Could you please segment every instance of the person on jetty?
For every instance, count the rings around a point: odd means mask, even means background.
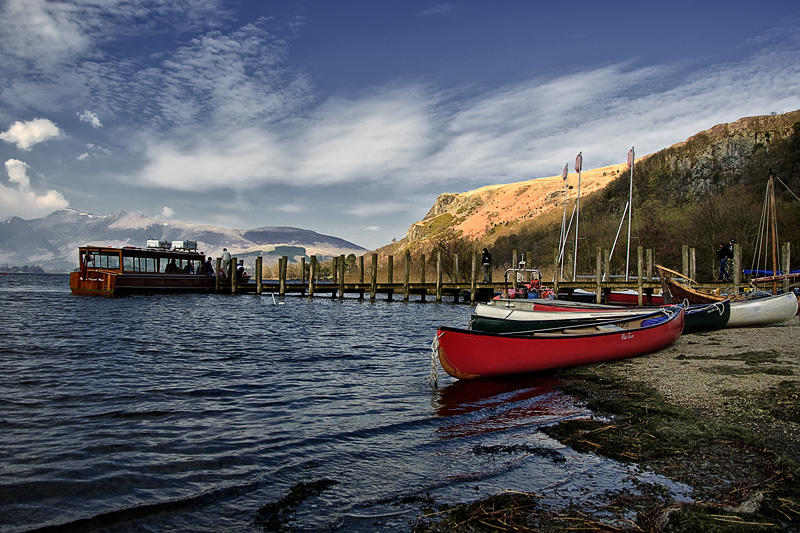
[[[227,248],[223,248],[222,263],[222,271],[227,274],[229,271],[229,266],[231,262],[231,255],[227,250]]]
[[[717,254],[719,261],[719,274],[718,281],[730,281],[731,279],[727,271],[728,260],[733,259],[734,251],[734,240],[732,237],[727,245],[721,241]]]
[[[244,269],[243,260],[239,260],[239,262],[236,268],[236,280],[237,282],[241,282],[244,274]]]
[[[481,258],[481,262],[484,276],[483,283],[491,283],[491,262],[492,258],[487,248],[484,248]]]
[[[204,265],[205,271],[206,276],[214,276],[214,269],[212,263],[210,255],[209,258],[208,256]]]

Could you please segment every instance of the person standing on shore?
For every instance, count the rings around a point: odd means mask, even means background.
[[[487,248],[484,248],[481,258],[481,262],[484,276],[483,283],[491,283],[491,262],[492,258]]]

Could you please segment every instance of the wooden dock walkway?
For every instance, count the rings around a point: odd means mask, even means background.
[[[477,252],[472,255],[469,276],[459,275],[457,256],[452,278],[468,281],[445,281],[441,253],[436,255],[434,281],[427,281],[425,256],[421,255],[417,262],[419,280],[411,280],[411,255],[406,252],[402,270],[402,281],[394,281],[394,257],[387,255],[382,274],[383,280],[378,280],[378,254],[372,254],[369,274],[365,269],[364,256],[357,258],[357,267],[348,274],[344,255],[333,258],[332,279],[318,279],[319,264],[313,255],[306,269],[305,258],[301,258],[300,271],[303,275],[302,279],[293,280],[287,279],[288,257],[282,256],[278,263],[278,280],[262,280],[262,257],[256,257],[254,278],[246,284],[231,283],[231,277],[224,278],[217,275],[216,292],[236,294],[270,294],[282,297],[292,295],[309,297],[326,296],[333,298],[357,297],[375,300],[378,295],[384,295],[390,300],[410,301],[413,295],[417,301],[425,302],[430,298],[439,303],[446,297],[457,303],[463,301],[486,301],[510,286],[500,279],[485,284],[479,269]],[[625,280],[609,275],[608,252],[602,252],[598,247],[595,272],[580,279],[543,281],[544,285],[552,289],[557,294],[571,297],[575,291],[581,290],[594,295],[596,303],[607,303],[612,291],[636,291],[639,305],[651,305],[651,295],[662,291],[660,278],[654,274],[653,251],[637,247],[636,274]],[[702,284],[695,287],[707,289],[723,289],[732,288],[736,293],[748,285],[742,280],[741,251],[736,243],[734,251],[733,283]],[[691,279],[695,277],[695,250],[684,245],[682,251],[682,272]],[[783,263],[788,271],[790,245],[786,242]],[[517,265],[517,252],[514,251],[511,265]],[[216,273],[220,272],[221,263],[218,257]],[[236,265],[238,261],[234,257],[230,265]],[[554,265],[554,271],[558,272],[558,265]]]

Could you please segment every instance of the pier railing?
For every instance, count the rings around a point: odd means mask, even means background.
[[[373,299],[379,295],[409,301],[413,295],[421,302],[431,298],[439,303],[446,296],[456,302],[463,300],[477,301],[490,299],[494,294],[507,288],[502,273],[508,263],[500,264],[490,274],[490,281],[485,283],[477,252],[460,264],[458,255],[451,257],[445,270],[441,252],[436,252],[432,261],[423,254],[413,258],[407,251],[397,262],[393,255],[380,256],[376,253],[349,260],[343,255],[321,262],[313,255],[308,262],[304,257],[290,269],[288,257],[280,257],[276,267],[268,269],[272,279],[264,280],[262,257],[256,257],[251,283],[237,285],[235,276],[217,277],[217,292],[285,295],[343,297],[347,295]],[[632,290],[637,292],[639,305],[649,305],[652,295],[663,289],[655,269],[652,249],[637,247],[634,273],[612,274],[608,251],[597,248],[595,271],[568,278],[553,274],[562,271],[556,259],[551,268],[543,270],[545,285],[552,287],[554,293],[572,295],[579,290],[594,293],[596,303],[607,301],[611,291]],[[685,244],[682,248],[681,273],[692,279],[696,279],[696,251]],[[734,248],[733,287],[737,292],[746,285],[741,275],[741,250],[737,243]],[[788,272],[790,243],[784,243],[781,262]],[[699,288],[731,287],[731,283],[721,284],[701,284]],[[524,265],[518,258],[518,251],[512,252],[511,265]],[[236,265],[238,261],[234,257],[230,265]],[[220,263],[218,258],[216,272],[220,271]]]

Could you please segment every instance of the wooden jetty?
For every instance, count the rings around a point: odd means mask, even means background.
[[[477,253],[472,254],[470,272],[460,273],[458,265],[458,256],[454,258],[454,272],[445,280],[441,253],[436,253],[434,280],[426,279],[426,258],[423,254],[414,262],[415,280],[411,277],[412,263],[410,253],[406,251],[402,267],[402,279],[395,280],[394,256],[386,256],[379,269],[379,254],[372,253],[370,263],[367,269],[364,256],[358,257],[356,268],[347,269],[344,255],[333,258],[327,279],[320,279],[320,262],[312,255],[307,266],[301,258],[300,271],[302,275],[300,279],[287,279],[288,258],[284,256],[279,259],[277,280],[262,280],[262,257],[256,257],[255,270],[250,283],[237,285],[233,276],[217,277],[217,292],[236,294],[270,294],[282,297],[289,295],[312,297],[324,296],[335,298],[355,297],[375,300],[378,294],[390,299],[408,301],[415,295],[415,300],[424,302],[430,298],[439,303],[446,297],[454,302],[467,301],[471,302],[488,300],[507,287],[503,279],[484,283]],[[653,294],[662,290],[661,282],[654,268],[652,251],[637,247],[636,275],[625,280],[611,277],[607,251],[603,252],[598,248],[595,274],[567,280],[556,278],[548,284],[556,293],[570,295],[579,289],[595,294],[595,302],[607,302],[611,291],[634,290],[638,293],[638,305],[649,305]],[[695,250],[684,245],[682,251],[682,273],[695,278]],[[738,292],[748,285],[741,279],[741,251],[737,244],[734,251],[734,290]],[[731,287],[731,283],[721,284],[703,284],[700,288],[710,289]],[[789,264],[788,242],[782,259],[785,265]],[[517,252],[514,251],[511,265],[518,265]],[[236,258],[232,258],[231,265],[237,264]],[[217,258],[217,273],[221,264]],[[554,271],[558,272],[558,265],[554,263]]]

